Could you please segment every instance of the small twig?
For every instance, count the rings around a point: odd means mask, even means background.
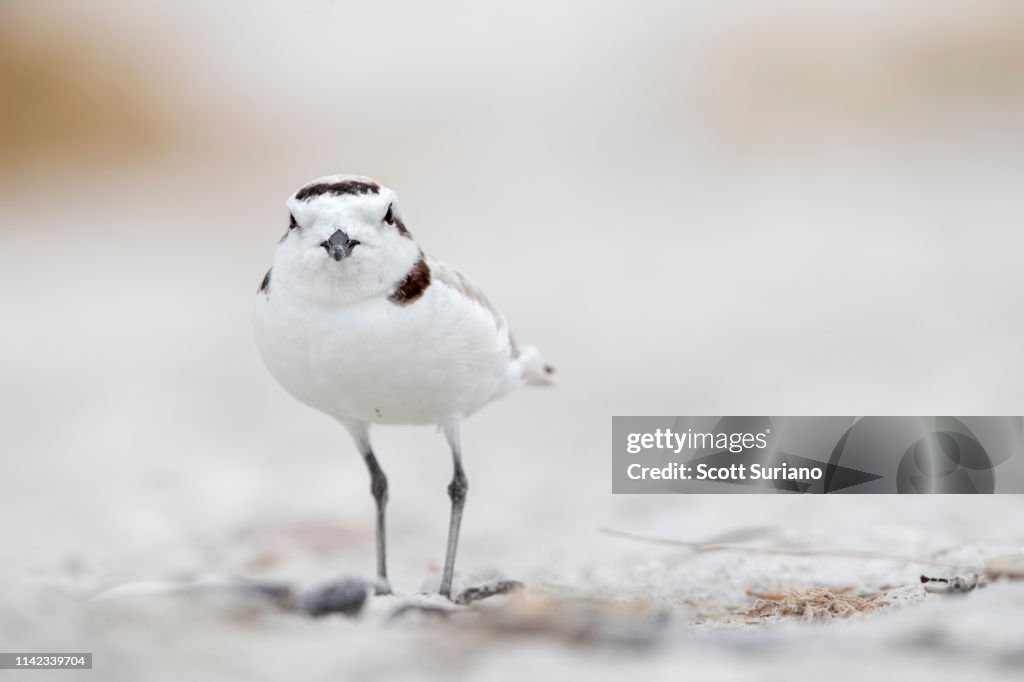
[[[456,604],[465,605],[494,596],[508,593],[523,588],[523,583],[512,580],[499,580],[483,585],[469,588],[458,594],[454,601]]]
[[[957,576],[952,578],[938,577],[920,576],[920,582],[925,585],[925,590],[932,593],[943,593],[952,594],[969,592],[979,587],[983,587],[987,585],[987,580],[981,575],[975,574],[964,576]]]
[[[722,551],[733,551],[759,554],[805,556],[827,556],[858,559],[878,559],[935,566],[957,570],[966,569],[976,572],[984,571],[977,566],[930,559],[870,551],[841,549],[816,549],[788,546],[760,547],[728,543],[709,543],[653,537],[609,528],[599,528],[600,532],[627,539],[655,544],[689,548],[699,552]]]

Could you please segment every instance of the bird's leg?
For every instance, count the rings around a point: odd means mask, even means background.
[[[381,583],[377,589],[377,594],[390,594],[391,591],[387,576],[386,563],[385,518],[385,509],[388,498],[388,488],[387,479],[371,450],[367,449],[364,457],[371,476],[371,491],[376,503],[376,537],[377,575]]]
[[[391,589],[387,576],[386,561],[385,509],[388,498],[388,485],[386,476],[378,463],[370,445],[366,427],[349,427],[369,470],[371,481],[371,491],[376,504],[376,545],[378,585],[376,589],[376,594],[391,594]]]
[[[440,594],[451,599],[451,587],[459,533],[468,485],[461,461],[461,450],[458,426],[458,422],[452,418],[445,426],[445,433],[452,451],[453,461],[453,478],[448,487],[448,493],[452,503],[445,561],[440,589]]]

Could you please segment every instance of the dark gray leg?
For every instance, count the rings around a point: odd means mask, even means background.
[[[347,425],[366,463],[371,479],[371,492],[376,503],[376,537],[377,575],[379,584],[376,590],[376,594],[391,594],[391,589],[387,578],[386,557],[385,510],[388,499],[388,485],[386,476],[379,465],[370,445],[366,425]]]
[[[440,594],[451,599],[451,587],[459,533],[468,485],[461,461],[461,449],[457,421],[453,420],[445,426],[445,433],[452,450],[453,462],[453,478],[448,487],[448,493],[452,503],[445,561],[440,589]]]
[[[372,451],[368,449],[363,455],[371,476],[371,492],[375,500],[377,512],[376,519],[376,530],[377,576],[383,584],[377,588],[377,594],[391,594],[387,576],[386,561],[385,509],[388,498],[388,486],[386,477],[379,465]]]

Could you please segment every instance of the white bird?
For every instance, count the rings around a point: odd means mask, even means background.
[[[468,485],[462,464],[459,421],[523,384],[548,385],[553,371],[534,347],[517,345],[504,318],[466,277],[446,264],[426,256],[404,225],[395,192],[363,176],[336,175],[318,178],[300,188],[287,201],[290,223],[275,252],[273,263],[259,288],[254,313],[255,338],[264,362],[278,382],[298,400],[333,417],[347,428],[368,467],[377,511],[376,525],[378,593],[390,593],[386,567],[385,516],[388,483],[370,445],[370,424],[432,424],[442,428],[453,454],[453,477],[448,487],[451,515],[440,593],[449,599],[461,519]]]

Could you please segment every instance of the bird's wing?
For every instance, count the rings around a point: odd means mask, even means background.
[[[508,334],[511,354],[514,359],[520,353],[508,329],[507,322],[501,314],[487,298],[481,289],[462,273],[455,268],[441,261],[430,258],[428,262],[432,277],[441,283],[453,289],[466,298],[480,306],[493,318],[495,325],[499,332]]]
[[[517,344],[508,327],[506,320],[488,299],[480,288],[455,268],[443,262],[432,259],[427,259],[433,279],[451,288],[461,295],[483,308],[493,319],[500,338],[507,338],[509,347],[510,358],[516,370],[526,383],[541,386],[552,386],[551,376],[554,372],[554,368],[545,363],[539,351],[533,346],[525,345],[521,347]]]

